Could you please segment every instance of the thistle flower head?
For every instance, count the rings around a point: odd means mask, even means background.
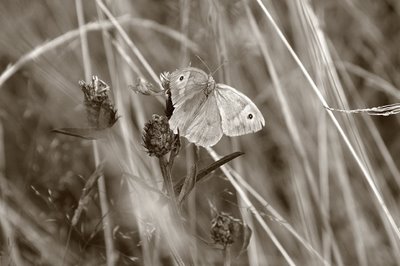
[[[79,84],[84,94],[84,103],[87,115],[87,119],[90,126],[97,129],[101,129],[108,128],[114,125],[118,118],[117,116],[117,112],[109,97],[108,92],[110,88],[104,81],[100,80],[97,76],[93,76],[91,82],[87,83],[83,81],[79,81]]]
[[[147,150],[150,156],[162,157],[164,155],[176,148],[177,142],[177,138],[173,132],[170,128],[167,117],[154,114],[151,120],[146,123],[144,128],[143,139],[144,146]]]
[[[224,248],[233,244],[240,234],[240,230],[242,226],[241,220],[235,218],[226,213],[222,212],[217,214],[217,216],[212,220],[211,225],[211,237],[215,243],[223,246]]]

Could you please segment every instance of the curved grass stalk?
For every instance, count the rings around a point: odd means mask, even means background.
[[[15,63],[8,66],[6,70],[1,73],[0,78],[0,89],[6,81],[26,64],[32,61],[46,53],[57,48],[58,47],[79,37],[80,32],[84,32],[99,31],[99,30],[113,28],[115,24],[109,21],[101,21],[97,22],[91,22],[84,25],[79,29],[75,29],[67,32],[53,39],[38,46],[20,57]],[[146,27],[166,35],[180,42],[186,43],[192,51],[197,52],[201,49],[196,44],[178,32],[152,21],[143,19],[133,19],[126,16],[122,16],[114,19],[120,24],[125,24],[130,23],[139,26]]]

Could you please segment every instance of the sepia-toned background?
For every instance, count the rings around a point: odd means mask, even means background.
[[[349,0],[329,1],[184,0],[52,1],[3,0],[0,4],[0,189],[1,265],[224,265],[357,265],[400,265],[400,170],[399,116],[375,116],[328,111],[325,107],[344,109],[358,109],[397,103],[400,97],[400,1]],[[151,83],[155,91],[160,91],[159,74],[191,65],[212,74],[217,82],[228,84],[246,94],[260,108],[267,125],[259,132],[234,138],[224,137],[213,149],[220,157],[239,150],[246,153],[201,180],[181,203],[178,218],[168,207],[159,160],[149,155],[142,141],[143,128],[154,114],[164,115],[165,95],[149,96],[134,92],[139,77]],[[110,86],[109,94],[119,118],[104,138],[94,141],[56,133],[52,129],[87,127],[84,99],[78,81],[90,82],[94,74]],[[200,148],[197,155],[194,146],[182,138],[180,151],[172,166],[172,177],[175,182],[191,173],[195,165],[198,170],[207,168],[215,159],[212,151]],[[210,232],[213,218],[221,211],[239,220],[251,235],[246,237],[243,229],[229,250],[219,247]],[[92,186],[77,224],[72,221],[88,179],[101,163],[104,175]]]

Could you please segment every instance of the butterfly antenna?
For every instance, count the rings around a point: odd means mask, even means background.
[[[207,64],[205,62],[200,56],[196,55],[196,56],[203,64],[207,69],[210,74],[211,72],[211,71]]]
[[[225,61],[221,63],[211,74],[212,77],[220,68],[226,64],[227,64],[228,60],[223,60]]]

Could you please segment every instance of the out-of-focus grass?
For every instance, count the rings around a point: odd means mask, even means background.
[[[279,265],[293,262],[299,265],[343,264],[348,265],[400,265],[399,239],[366,179],[310,85],[255,1],[142,1],[116,1],[104,3],[110,12],[105,14],[100,1],[83,1],[83,19],[87,25],[88,51],[86,62],[90,61],[92,72],[111,85],[115,104],[121,117],[114,127],[111,139],[98,141],[100,157],[105,159],[105,177],[114,244],[120,265],[164,265],[181,260],[202,265],[221,264],[223,259],[221,252],[205,244],[199,238],[210,240],[211,204],[220,210],[245,219],[254,230],[248,252],[231,261],[239,265]],[[77,227],[71,229],[70,222],[86,180],[95,169],[90,141],[50,133],[53,128],[81,125],[84,121],[81,93],[77,82],[85,77],[75,1],[20,1],[1,1],[0,8],[0,118],[1,252],[1,264],[30,264],[60,265],[64,256],[64,264],[96,265],[106,262],[107,256],[103,234],[103,221],[97,192],[94,194]],[[162,178],[156,159],[148,157],[141,143],[141,129],[153,113],[163,113],[162,99],[135,94],[128,88],[140,74],[157,86],[156,75],[189,64],[206,69],[196,56],[200,56],[212,70],[224,63],[214,76],[218,82],[227,83],[247,94],[259,106],[268,123],[261,132],[231,139],[224,137],[215,149],[221,156],[237,149],[246,153],[232,165],[241,175],[232,174],[234,187],[220,170],[198,184],[183,206],[182,212],[192,230],[182,230],[170,216],[156,194],[128,176],[133,175],[155,188],[161,188]],[[300,1],[263,1],[330,106],[340,108],[360,108],[398,102],[399,70],[398,30],[400,7],[395,1],[316,1],[312,4]],[[400,146],[397,136],[398,117],[374,117],[336,113],[336,117],[377,188],[396,224],[400,224],[399,204],[400,176],[398,169]],[[193,163],[192,147],[183,142],[182,149],[173,170],[175,180],[185,176]],[[213,160],[207,150],[200,150],[199,164],[204,167]],[[116,18],[121,28],[109,21],[110,15]],[[306,10],[312,6],[314,17]],[[327,46],[321,46],[321,36]]]

